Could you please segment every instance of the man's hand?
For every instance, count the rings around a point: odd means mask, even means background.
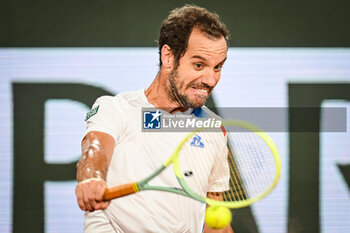
[[[90,179],[84,180],[78,183],[76,187],[76,191],[77,201],[80,208],[84,211],[88,210],[89,211],[93,211],[97,210],[106,209],[110,203],[110,201],[103,201],[103,196],[106,188],[106,184],[104,180],[102,179],[96,178],[92,178]]]

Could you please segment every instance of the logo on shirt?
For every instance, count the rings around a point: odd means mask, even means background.
[[[98,112],[99,106],[99,105],[94,108],[90,110],[91,111],[87,113],[86,116],[85,121],[86,121]]]
[[[201,138],[197,133],[193,138],[193,139],[190,145],[195,147],[204,148],[204,145],[202,141],[201,143]]]
[[[160,129],[161,127],[161,114],[158,109],[157,111],[143,111],[143,128],[146,129]]]

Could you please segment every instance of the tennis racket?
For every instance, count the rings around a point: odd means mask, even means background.
[[[210,205],[224,206],[230,208],[238,208],[245,207],[261,199],[271,192],[278,182],[281,172],[281,165],[280,156],[277,148],[272,139],[258,127],[244,121],[221,121],[226,131],[210,128],[201,128],[187,134],[178,145],[167,161],[150,175],[142,180],[105,189],[104,199],[109,200],[145,190],[153,190],[170,192],[182,195]],[[156,186],[149,184],[151,180],[171,166],[178,181],[178,186],[174,187]],[[207,192],[211,192],[213,185],[215,188],[215,192],[222,192],[223,200],[219,200],[211,199],[206,197]]]

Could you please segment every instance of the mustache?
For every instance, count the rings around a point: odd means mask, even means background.
[[[190,87],[201,89],[208,89],[206,90],[210,91],[214,88],[204,83],[191,83],[187,86]]]

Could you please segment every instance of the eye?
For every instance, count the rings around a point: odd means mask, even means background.
[[[218,72],[219,71],[222,69],[222,65],[218,65],[214,67],[214,70]]]
[[[203,64],[201,63],[196,63],[194,64],[196,69],[202,69],[203,68]]]

